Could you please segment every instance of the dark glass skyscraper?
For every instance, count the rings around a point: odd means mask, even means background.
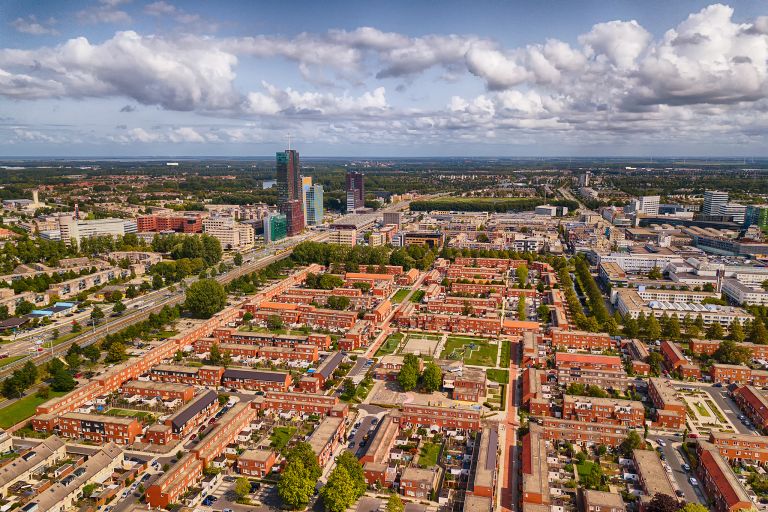
[[[364,207],[365,198],[364,185],[364,174],[357,171],[349,171],[346,176],[347,204],[347,211],[354,211],[355,209]]]
[[[286,215],[288,236],[298,235],[304,228],[304,217],[302,195],[302,185],[300,173],[299,153],[294,150],[288,150],[276,153],[276,176],[279,208],[280,212]]]

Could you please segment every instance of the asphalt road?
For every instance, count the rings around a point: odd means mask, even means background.
[[[732,399],[728,396],[726,387],[715,387],[712,385],[697,385],[696,389],[702,390],[708,394],[724,413],[733,425],[738,433],[745,434],[760,435],[755,431],[748,428],[738,419],[738,415],[742,414],[739,408]],[[683,383],[672,383],[676,389],[690,387],[690,385]]]
[[[678,488],[682,490],[684,494],[684,499],[688,502],[698,503],[706,506],[707,503],[701,489],[697,486],[695,487],[691,485],[688,479],[693,473],[686,472],[682,467],[682,462],[688,462],[685,458],[680,448],[682,441],[682,437],[668,436],[653,436],[650,438],[654,441],[661,438],[666,442],[666,446],[661,448],[672,471],[672,476]]]

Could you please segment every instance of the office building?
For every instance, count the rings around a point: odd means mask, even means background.
[[[383,215],[383,223],[386,225],[395,225],[399,228],[401,226],[402,218],[402,212],[384,212]]]
[[[264,235],[265,243],[274,242],[286,238],[288,225],[286,215],[282,214],[271,214],[263,219]]]
[[[299,173],[300,169],[299,153],[294,149],[276,153],[276,171],[278,195],[278,203],[280,212],[286,216],[288,236],[293,236],[302,232],[304,227],[304,212],[302,194],[302,179]]]
[[[640,213],[651,216],[655,216],[659,214],[659,210],[660,196],[642,196],[635,200],[635,209],[636,213]]]
[[[346,176],[347,206],[347,212],[354,212],[356,209],[364,207],[365,194],[364,187],[364,174],[357,171],[349,171]]]
[[[725,217],[739,224],[743,224],[745,220],[746,215],[746,206],[742,205],[738,203],[733,203],[729,202],[720,206],[719,210],[717,214],[718,215]]]
[[[304,195],[305,219],[306,225],[318,225],[322,224],[324,215],[323,202],[323,187],[319,184],[309,185],[305,185],[303,193]]]
[[[584,172],[586,173],[580,175],[579,178],[579,187],[589,187],[590,183],[591,173],[588,171]]]
[[[768,205],[751,205],[746,207],[745,216],[743,225],[746,227],[753,225],[758,225],[762,230],[768,229]]]
[[[203,229],[205,233],[216,238],[220,241],[222,248],[226,250],[235,249],[252,246],[255,240],[254,227],[236,222],[233,217],[217,217],[203,220]]]
[[[728,192],[706,190],[704,196],[704,203],[701,212],[703,216],[709,216],[720,215],[721,206],[725,205],[728,201]]]
[[[110,236],[114,237],[137,232],[137,225],[135,221],[112,218],[91,220],[80,220],[70,217],[63,217],[59,219],[60,240],[78,245],[82,239],[100,236]]]

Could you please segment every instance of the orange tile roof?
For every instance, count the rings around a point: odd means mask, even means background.
[[[389,274],[367,273],[361,273],[348,272],[344,275],[348,279],[360,279],[383,280],[390,280],[394,279],[394,276]]]
[[[530,321],[508,320],[504,320],[503,325],[505,327],[525,329],[532,330],[539,330],[540,326],[539,322]]]
[[[260,308],[271,309],[293,310],[297,309],[297,305],[295,304],[282,303],[269,301],[263,301],[259,306]]]
[[[573,354],[562,352],[558,352],[556,355],[556,362],[576,362],[583,363],[606,364],[621,364],[621,359],[617,356],[611,356],[595,354]]]

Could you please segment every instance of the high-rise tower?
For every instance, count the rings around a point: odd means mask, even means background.
[[[276,176],[278,195],[278,203],[280,212],[286,216],[288,237],[301,233],[304,228],[303,193],[300,171],[299,154],[296,150],[288,150],[276,153]]]
[[[364,174],[357,171],[349,171],[346,176],[347,204],[347,211],[354,211],[355,209],[364,207],[365,198],[364,183]]]

